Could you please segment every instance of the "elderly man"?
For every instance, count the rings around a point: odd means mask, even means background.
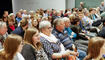
[[[64,30],[65,26],[64,22],[62,18],[58,18],[60,19],[56,19],[54,22],[54,28],[52,32],[56,37],[57,38],[59,39],[62,44],[63,44],[66,49],[70,49],[71,51],[71,49],[76,50],[75,46],[73,41],[69,35],[68,35],[66,30]],[[80,60],[84,60],[83,59],[86,55],[86,53],[85,52],[78,49],[77,50],[79,52],[79,56]],[[78,48],[78,47],[77,46],[77,48]]]
[[[7,32],[6,34],[7,30],[7,27],[5,22],[0,22],[0,49],[2,49],[2,46],[4,42],[4,40],[7,36]]]

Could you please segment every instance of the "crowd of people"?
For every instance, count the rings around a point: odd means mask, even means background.
[[[105,31],[105,14],[104,9],[105,9],[103,1],[100,6],[96,8],[90,8],[89,10],[87,9],[83,6],[83,2],[80,2],[80,8],[67,9],[63,10],[62,9],[58,10],[54,9],[47,9],[45,10],[41,8],[36,10],[37,11],[28,11],[24,9],[20,9],[16,14],[12,13],[9,14],[8,11],[4,11],[3,17],[0,20],[0,60],[104,60],[105,56]]]

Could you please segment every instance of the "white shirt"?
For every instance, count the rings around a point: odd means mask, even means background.
[[[13,60],[25,60],[23,56],[18,52],[17,51],[15,58],[14,56]]]

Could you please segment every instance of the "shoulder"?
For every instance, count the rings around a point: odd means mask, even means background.
[[[34,48],[29,44],[25,44],[23,47],[23,48],[28,49]]]
[[[25,60],[23,56],[18,52],[17,51],[15,58],[14,56],[13,60]]]
[[[18,27],[13,31],[10,33],[17,33],[17,34],[21,33],[22,29],[21,27]]]

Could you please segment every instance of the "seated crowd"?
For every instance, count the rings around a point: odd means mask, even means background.
[[[30,11],[24,10],[22,9],[17,12],[16,15],[12,13],[9,14],[8,11],[4,11],[4,13],[2,19],[0,19],[0,60],[104,60],[105,56],[105,35],[104,30],[105,32],[105,15],[104,11],[101,15],[97,9],[95,8],[90,8],[88,11],[86,8],[82,9],[75,8],[71,9],[67,9],[64,11],[65,10],[48,9],[44,10],[42,9],[38,9],[35,11]]]

